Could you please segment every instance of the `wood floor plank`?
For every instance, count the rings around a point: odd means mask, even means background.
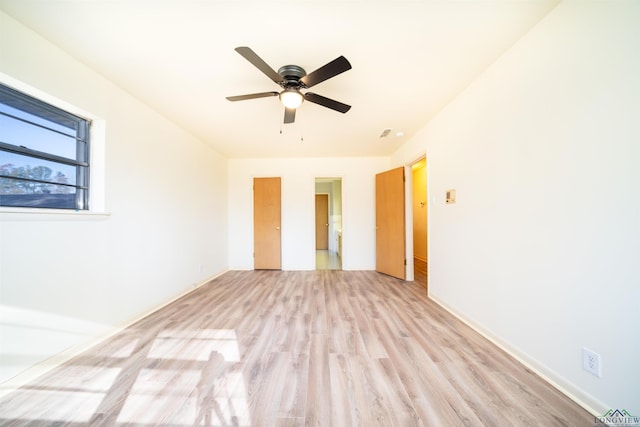
[[[329,356],[326,336],[321,334],[312,334],[308,384],[306,401],[305,420],[307,426],[323,426],[330,425],[331,419],[331,399],[325,391],[330,390],[330,379]]]
[[[392,425],[409,426],[417,426],[422,425],[422,421],[401,380],[394,364],[389,359],[384,358],[375,360],[376,369],[375,373],[380,379],[381,386],[385,391],[384,396],[389,403]]]
[[[274,425],[277,417],[286,378],[285,374],[288,366],[288,353],[271,352],[266,355],[260,361],[253,365],[247,367],[245,371],[245,376],[247,384],[247,393],[248,405],[250,412],[252,425]]]
[[[304,418],[278,418],[277,417],[275,426],[278,427],[301,427],[305,426],[305,422]]]
[[[366,357],[361,358],[354,358],[354,364],[357,371],[358,375],[353,377],[359,379],[357,392],[359,408],[367,408],[361,416],[364,421],[362,426],[384,426],[391,425],[390,402],[386,402],[384,394],[380,387],[379,378],[376,377],[376,365],[378,358],[373,359]]]
[[[423,286],[367,271],[326,270],[293,272],[271,271],[230,271],[161,309],[32,382],[0,399],[0,426],[108,426],[125,427],[143,425],[172,426],[400,426],[564,426],[593,425],[593,416],[425,296]]]
[[[331,395],[331,425],[340,426],[354,426],[363,425],[359,412],[351,409],[359,407],[355,401],[357,393],[354,389],[356,381],[353,377],[353,370],[348,359],[348,356],[343,353],[330,353],[329,357],[330,380],[331,384],[330,387],[333,392]]]
[[[281,422],[288,418],[295,419],[304,419],[305,415],[307,395],[309,371],[309,355],[297,355],[291,354],[288,361],[289,362],[284,374],[286,379],[282,395],[278,417],[283,419]]]

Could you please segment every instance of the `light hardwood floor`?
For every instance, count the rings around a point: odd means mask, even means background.
[[[98,426],[232,426],[300,426],[304,425],[363,426],[592,426],[594,417],[427,298],[422,286],[371,272],[325,271],[299,272],[263,271],[229,272],[139,322],[32,383],[0,400],[0,426]]]
[[[342,270],[341,259],[336,252],[327,250],[316,250],[316,270]]]
[[[414,281],[421,285],[426,289],[429,287],[427,282],[428,278],[427,269],[427,262],[420,258],[414,256]]]

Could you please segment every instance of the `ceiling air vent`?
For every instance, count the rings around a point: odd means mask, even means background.
[[[387,128],[383,130],[379,138],[384,138],[388,136],[392,129],[391,128]]]

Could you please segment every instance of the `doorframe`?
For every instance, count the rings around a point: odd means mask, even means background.
[[[315,174],[312,179],[313,191],[313,201],[314,205],[313,212],[313,227],[314,231],[313,246],[313,250],[314,270],[315,268],[315,194],[329,194],[324,192],[316,193],[316,186],[317,180],[325,180],[340,181],[340,196],[341,206],[340,210],[341,222],[341,229],[343,240],[343,246],[340,254],[342,269],[344,270],[345,266],[344,245],[345,207],[345,176],[338,174]],[[330,231],[335,231],[334,228],[331,216],[331,208],[333,201],[331,197],[329,197],[329,217]],[[329,248],[332,247],[331,241],[333,236],[329,232]]]
[[[429,202],[429,178],[428,157],[425,153],[416,158],[412,161],[404,165],[405,169],[405,176],[410,176],[412,179],[405,179],[405,219],[406,223],[412,226],[407,226],[405,231],[406,235],[405,237],[406,245],[405,251],[407,260],[405,273],[406,281],[414,281],[415,277],[414,272],[414,244],[413,233],[414,229],[413,222],[413,175],[412,166],[424,159],[426,171],[425,175],[427,181],[426,185],[427,233],[426,240],[427,254],[430,253],[429,249],[430,222],[429,217],[430,213]],[[429,280],[429,268],[427,268],[427,284]],[[429,261],[427,260],[427,266]]]
[[[424,160],[425,176],[425,199],[426,219],[427,223],[425,240],[427,255],[427,291],[428,289],[428,279],[429,271],[428,267],[429,261],[429,238],[430,234],[429,229],[430,223],[429,219],[430,207],[429,198],[430,200],[429,191],[429,180],[428,173],[429,175],[428,161],[426,153],[415,160],[408,165],[409,173],[411,173],[411,178],[408,190],[408,194],[411,199],[411,206],[406,207],[412,212],[410,213],[411,219],[411,229],[407,231],[407,235],[410,235],[411,243],[410,249],[411,251],[411,270],[412,280],[415,280],[414,269],[414,261],[415,255],[413,250],[414,248],[414,242],[413,237],[414,233],[413,210],[413,203],[417,201],[413,199],[413,173],[412,166]]]
[[[405,227],[405,254],[406,258],[405,267],[405,281],[414,281],[414,265],[413,216],[413,211],[412,207],[413,203],[413,182],[412,165],[418,161],[415,161],[404,165],[405,181],[405,224],[410,225]],[[411,177],[410,179],[406,179],[406,177]]]

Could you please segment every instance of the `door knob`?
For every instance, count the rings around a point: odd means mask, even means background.
[[[276,230],[280,230],[280,227],[278,226],[276,226]]]
[[[328,224],[326,224],[324,225],[328,227]]]

